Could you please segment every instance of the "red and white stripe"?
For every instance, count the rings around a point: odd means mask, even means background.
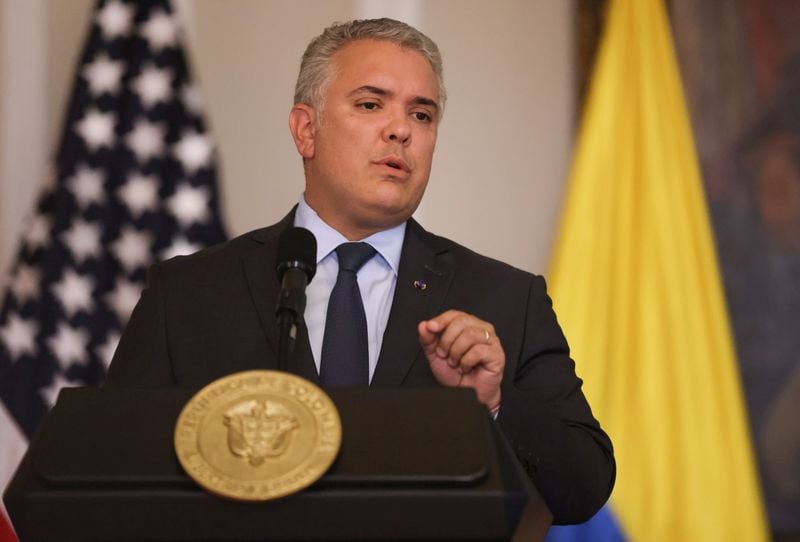
[[[27,441],[15,422],[1,402],[0,405],[0,493],[4,493],[27,447]],[[18,542],[7,515],[4,505],[0,501],[0,542]]]

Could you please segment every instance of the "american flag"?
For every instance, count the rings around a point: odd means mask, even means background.
[[[19,458],[19,453],[55,400],[62,386],[100,385],[129,316],[141,293],[148,264],[225,240],[220,217],[213,146],[201,114],[197,89],[190,83],[178,25],[167,0],[101,0],[94,9],[88,39],[79,64],[60,145],[56,155],[53,180],[43,190],[23,236],[0,311],[0,412],[0,472],[0,491],[4,488]],[[5,540],[0,514],[0,542]]]

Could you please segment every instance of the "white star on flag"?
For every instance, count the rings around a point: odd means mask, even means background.
[[[118,197],[125,203],[133,217],[137,218],[147,211],[152,211],[156,210],[158,202],[158,179],[154,176],[146,176],[136,173],[131,175],[126,183],[117,190]]]
[[[36,351],[36,347],[35,338],[38,331],[38,326],[35,320],[22,319],[19,315],[11,313],[5,326],[0,331],[3,342],[11,354],[12,361],[16,361],[24,354],[34,355]]]
[[[209,216],[209,210],[210,194],[206,187],[194,187],[186,183],[182,183],[177,189],[175,193],[167,202],[167,207],[176,218],[182,227],[187,227],[195,222],[203,222],[207,220]]]
[[[59,324],[56,334],[47,340],[47,344],[59,362],[62,369],[66,371],[73,363],[86,363],[86,350],[89,339],[88,333],[82,329],[75,328],[64,322]]]
[[[87,112],[81,121],[77,122],[75,130],[83,139],[86,143],[88,148],[93,151],[103,146],[111,146],[114,140],[114,126],[116,122],[114,112],[102,113],[98,109],[94,108]]]
[[[113,95],[118,92],[124,69],[123,63],[119,61],[112,61],[106,53],[101,53],[96,57],[92,63],[86,65],[82,72],[83,75],[89,85],[89,89],[93,95],[99,96],[106,92]]]
[[[96,224],[88,222],[78,217],[69,229],[62,234],[62,241],[67,245],[71,252],[76,263],[80,263],[89,258],[99,256],[101,248],[101,232],[100,227]]]
[[[77,170],[74,176],[67,181],[68,186],[72,192],[80,206],[85,209],[93,203],[101,204],[105,200],[105,195],[103,187],[104,181],[103,171],[99,169],[93,169],[82,163]]]
[[[35,267],[20,263],[12,279],[11,288],[20,305],[29,299],[34,299],[39,293],[39,285],[41,278],[41,271]]]
[[[105,342],[97,347],[96,346],[95,352],[106,368],[109,367],[121,337],[121,335],[115,331],[111,331],[108,336]]]
[[[212,157],[213,145],[210,139],[205,133],[191,132],[184,132],[182,138],[174,145],[173,150],[176,157],[181,163],[184,169],[188,174],[192,174],[200,169],[209,165]]]
[[[119,1],[115,0],[107,3],[97,14],[97,23],[101,27],[104,38],[110,40],[119,36],[125,36],[130,32],[134,13],[133,6],[126,5]]]
[[[141,284],[132,282],[125,279],[119,279],[117,282],[113,291],[106,295],[106,300],[111,307],[115,311],[121,322],[126,322],[136,305],[140,297],[142,289]]]
[[[138,268],[146,265],[151,261],[152,257],[150,251],[151,239],[150,235],[144,232],[138,231],[130,227],[125,227],[120,236],[111,246],[111,250],[120,262],[127,272],[133,272]]]
[[[152,50],[156,52],[168,47],[175,47],[178,35],[178,29],[174,19],[161,9],[153,14],[147,22],[143,24],[140,32],[147,40]]]
[[[139,96],[144,107],[148,109],[161,102],[166,102],[171,96],[172,91],[171,87],[172,75],[171,71],[167,69],[160,69],[151,65],[143,69],[142,73],[133,81],[132,87]]]
[[[166,260],[174,257],[193,254],[202,248],[200,245],[191,243],[183,236],[177,236],[173,241],[171,245],[162,251],[161,256],[162,260]]]
[[[126,141],[128,145],[142,164],[146,163],[149,159],[163,154],[166,131],[164,127],[160,124],[150,122],[146,119],[136,120],[134,128],[126,137]]]
[[[25,236],[25,240],[28,247],[32,250],[46,246],[50,238],[50,222],[46,216],[40,214],[36,214]]]
[[[57,372],[54,378],[50,385],[44,387],[40,390],[40,394],[43,400],[47,403],[48,407],[52,407],[56,402],[59,393],[62,388],[69,387],[76,387],[83,384],[66,378]]]
[[[53,285],[52,290],[54,295],[61,303],[68,317],[71,317],[79,311],[83,310],[89,312],[93,307],[92,293],[93,287],[93,283],[89,277],[81,275],[71,269],[65,271],[61,280]]]
[[[201,95],[197,87],[191,84],[187,84],[182,87],[180,94],[182,103],[192,113],[199,116],[202,112],[203,104]]]

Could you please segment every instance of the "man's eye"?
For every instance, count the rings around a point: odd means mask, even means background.
[[[358,104],[358,107],[360,107],[366,110],[372,111],[377,109],[378,108],[378,104],[374,102],[366,102]]]
[[[433,118],[428,114],[424,112],[414,112],[412,114],[416,120],[424,122],[430,122]]]

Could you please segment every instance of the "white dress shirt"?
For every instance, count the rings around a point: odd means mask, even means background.
[[[405,222],[396,227],[376,233],[360,241],[370,244],[377,252],[358,272],[357,279],[366,315],[369,359],[369,378],[371,382],[375,370],[391,308],[396,285],[398,268],[406,226]],[[307,303],[304,314],[311,348],[316,367],[319,374],[323,338],[326,321],[328,301],[338,274],[338,258],[335,250],[340,244],[348,242],[347,238],[323,221],[301,196],[294,219],[294,226],[306,228],[313,233],[317,241],[317,270],[306,291]]]

